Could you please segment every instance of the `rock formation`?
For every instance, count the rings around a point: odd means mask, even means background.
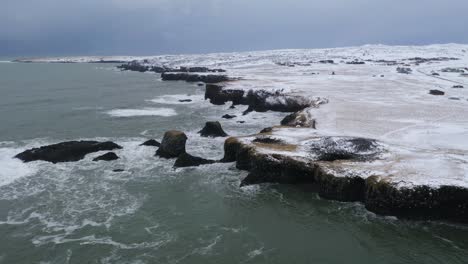
[[[121,149],[122,147],[110,141],[106,142],[88,141],[67,141],[69,142],[64,142],[27,150],[15,156],[17,158],[25,162],[28,162],[40,160],[46,161],[54,163],[65,162],[77,161],[83,159],[87,154],[95,152],[108,150]]]

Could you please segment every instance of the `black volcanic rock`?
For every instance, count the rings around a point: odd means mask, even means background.
[[[113,152],[109,152],[105,154],[104,154],[93,159],[93,161],[110,161],[119,159],[119,157]]]
[[[224,137],[228,136],[227,134],[222,128],[220,123],[216,121],[217,122],[206,122],[205,127],[197,133],[200,133],[201,136],[206,137]]]
[[[174,167],[190,167],[208,164],[212,164],[216,162],[214,160],[210,160],[199,157],[193,156],[187,153],[184,153],[179,156],[175,162]]]
[[[158,147],[162,144],[161,143],[153,139],[151,139],[146,141],[143,143],[139,145],[141,146],[153,146]]]
[[[176,158],[182,154],[186,153],[186,145],[187,137],[184,132],[173,130],[165,133],[159,149],[157,150],[156,155],[165,158]]]
[[[106,142],[90,141],[69,141],[60,143],[27,150],[15,156],[17,158],[25,162],[29,162],[33,161],[40,160],[46,161],[54,163],[65,162],[77,161],[83,159],[87,154],[95,152],[108,150],[121,149],[122,147],[110,141]]]

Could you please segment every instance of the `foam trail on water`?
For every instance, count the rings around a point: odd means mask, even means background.
[[[116,117],[124,117],[143,116],[164,116],[166,117],[178,115],[174,109],[168,108],[144,108],[142,109],[114,109],[107,112],[106,113],[111,116]]]
[[[20,178],[28,176],[33,174],[38,170],[33,165],[24,163],[20,160],[13,157],[22,151],[21,149],[17,148],[0,148],[0,187],[11,183]]]

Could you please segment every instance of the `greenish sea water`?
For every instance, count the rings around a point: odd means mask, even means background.
[[[0,238],[0,263],[280,263],[466,263],[468,259],[468,226],[443,223],[406,221],[390,217],[381,217],[367,211],[359,203],[343,203],[321,199],[306,186],[266,185],[239,188],[239,182],[247,173],[237,170],[233,164],[217,164],[177,170],[171,168],[174,161],[153,157],[156,149],[138,145],[149,138],[161,139],[165,130],[176,129],[185,131],[189,137],[187,148],[189,153],[209,158],[222,158],[224,139],[200,138],[196,132],[209,120],[219,120],[230,135],[251,134],[267,126],[277,124],[284,114],[270,113],[253,113],[230,120],[219,118],[225,113],[240,115],[244,108],[231,109],[227,106],[213,106],[204,100],[204,88],[182,82],[161,82],[158,75],[116,71],[111,64],[21,64],[0,62]],[[12,157],[27,148],[76,139],[112,140],[123,146],[117,153],[121,158],[111,162],[93,162],[92,158],[101,153],[90,154],[80,162],[55,164],[36,162],[25,164]],[[113,169],[125,169],[120,174]],[[192,99],[182,104],[181,99]]]

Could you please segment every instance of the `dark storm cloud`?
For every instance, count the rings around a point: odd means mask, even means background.
[[[124,54],[145,54],[201,52],[293,48],[331,47],[373,43],[396,44],[418,44],[459,42],[468,43],[467,18],[468,1],[464,0],[270,0],[78,0],[3,0],[0,9],[0,55]]]

